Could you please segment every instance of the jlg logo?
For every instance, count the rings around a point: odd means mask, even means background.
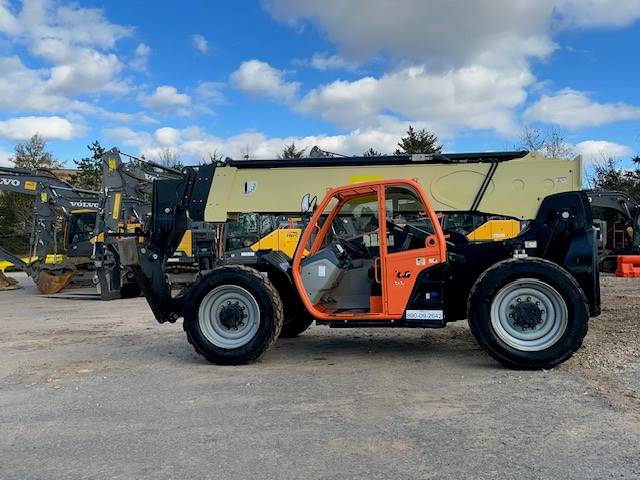
[[[8,186],[19,187],[21,183],[18,179],[6,178],[0,178],[0,186],[5,185],[3,186]]]
[[[397,278],[410,278],[411,276],[411,275],[410,271],[400,272],[401,271],[396,271],[395,273]]]

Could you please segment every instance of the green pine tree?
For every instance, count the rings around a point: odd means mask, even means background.
[[[87,147],[92,154],[90,157],[85,157],[79,160],[73,160],[77,167],[77,173],[71,176],[70,182],[75,186],[81,188],[98,191],[101,187],[102,167],[102,156],[105,150],[97,140]]]
[[[371,146],[368,150],[363,153],[363,156],[366,157],[377,157],[382,156],[382,154],[373,148]]]
[[[304,154],[306,148],[301,149],[297,149],[297,148],[294,142],[290,144],[284,146],[282,154],[278,155],[280,159],[294,159],[301,158]]]
[[[436,135],[424,129],[417,131],[410,125],[407,131],[407,136],[402,137],[395,152],[396,155],[405,154],[417,154],[442,153],[442,145],[438,145],[438,139]]]

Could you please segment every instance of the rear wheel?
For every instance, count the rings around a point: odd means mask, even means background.
[[[215,270],[197,285],[187,301],[183,325],[189,341],[199,353],[214,363],[223,364],[243,364],[256,360],[273,345],[281,330],[283,318],[282,304],[278,293],[268,280],[252,268],[241,266],[226,266]]]
[[[518,259],[501,262],[483,273],[471,290],[468,307],[468,319],[471,330],[481,346],[495,359],[510,368],[530,369],[551,368],[569,358],[581,345],[588,328],[588,310],[585,297],[576,281],[565,271],[554,263],[540,259]]]

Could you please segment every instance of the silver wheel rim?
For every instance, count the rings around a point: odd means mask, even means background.
[[[253,295],[243,288],[235,285],[223,285],[212,289],[203,299],[198,310],[198,321],[200,329],[205,338],[216,346],[225,349],[234,349],[244,346],[254,338],[260,326],[260,310],[257,302]],[[225,308],[229,308],[230,304],[237,311],[242,311],[241,323],[231,326],[225,321],[223,312]]]
[[[509,346],[521,351],[542,351],[557,343],[566,331],[568,323],[568,312],[566,303],[560,294],[551,286],[539,280],[530,278],[523,278],[510,283],[501,289],[495,297],[491,305],[490,315],[492,326],[497,336]],[[529,325],[523,326],[517,312],[525,308],[534,311],[537,319],[535,326]]]

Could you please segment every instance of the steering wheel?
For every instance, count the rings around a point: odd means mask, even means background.
[[[363,244],[357,243],[350,240],[340,239],[337,243],[343,246],[350,256],[355,256],[366,257],[368,256],[368,252],[366,248]]]

